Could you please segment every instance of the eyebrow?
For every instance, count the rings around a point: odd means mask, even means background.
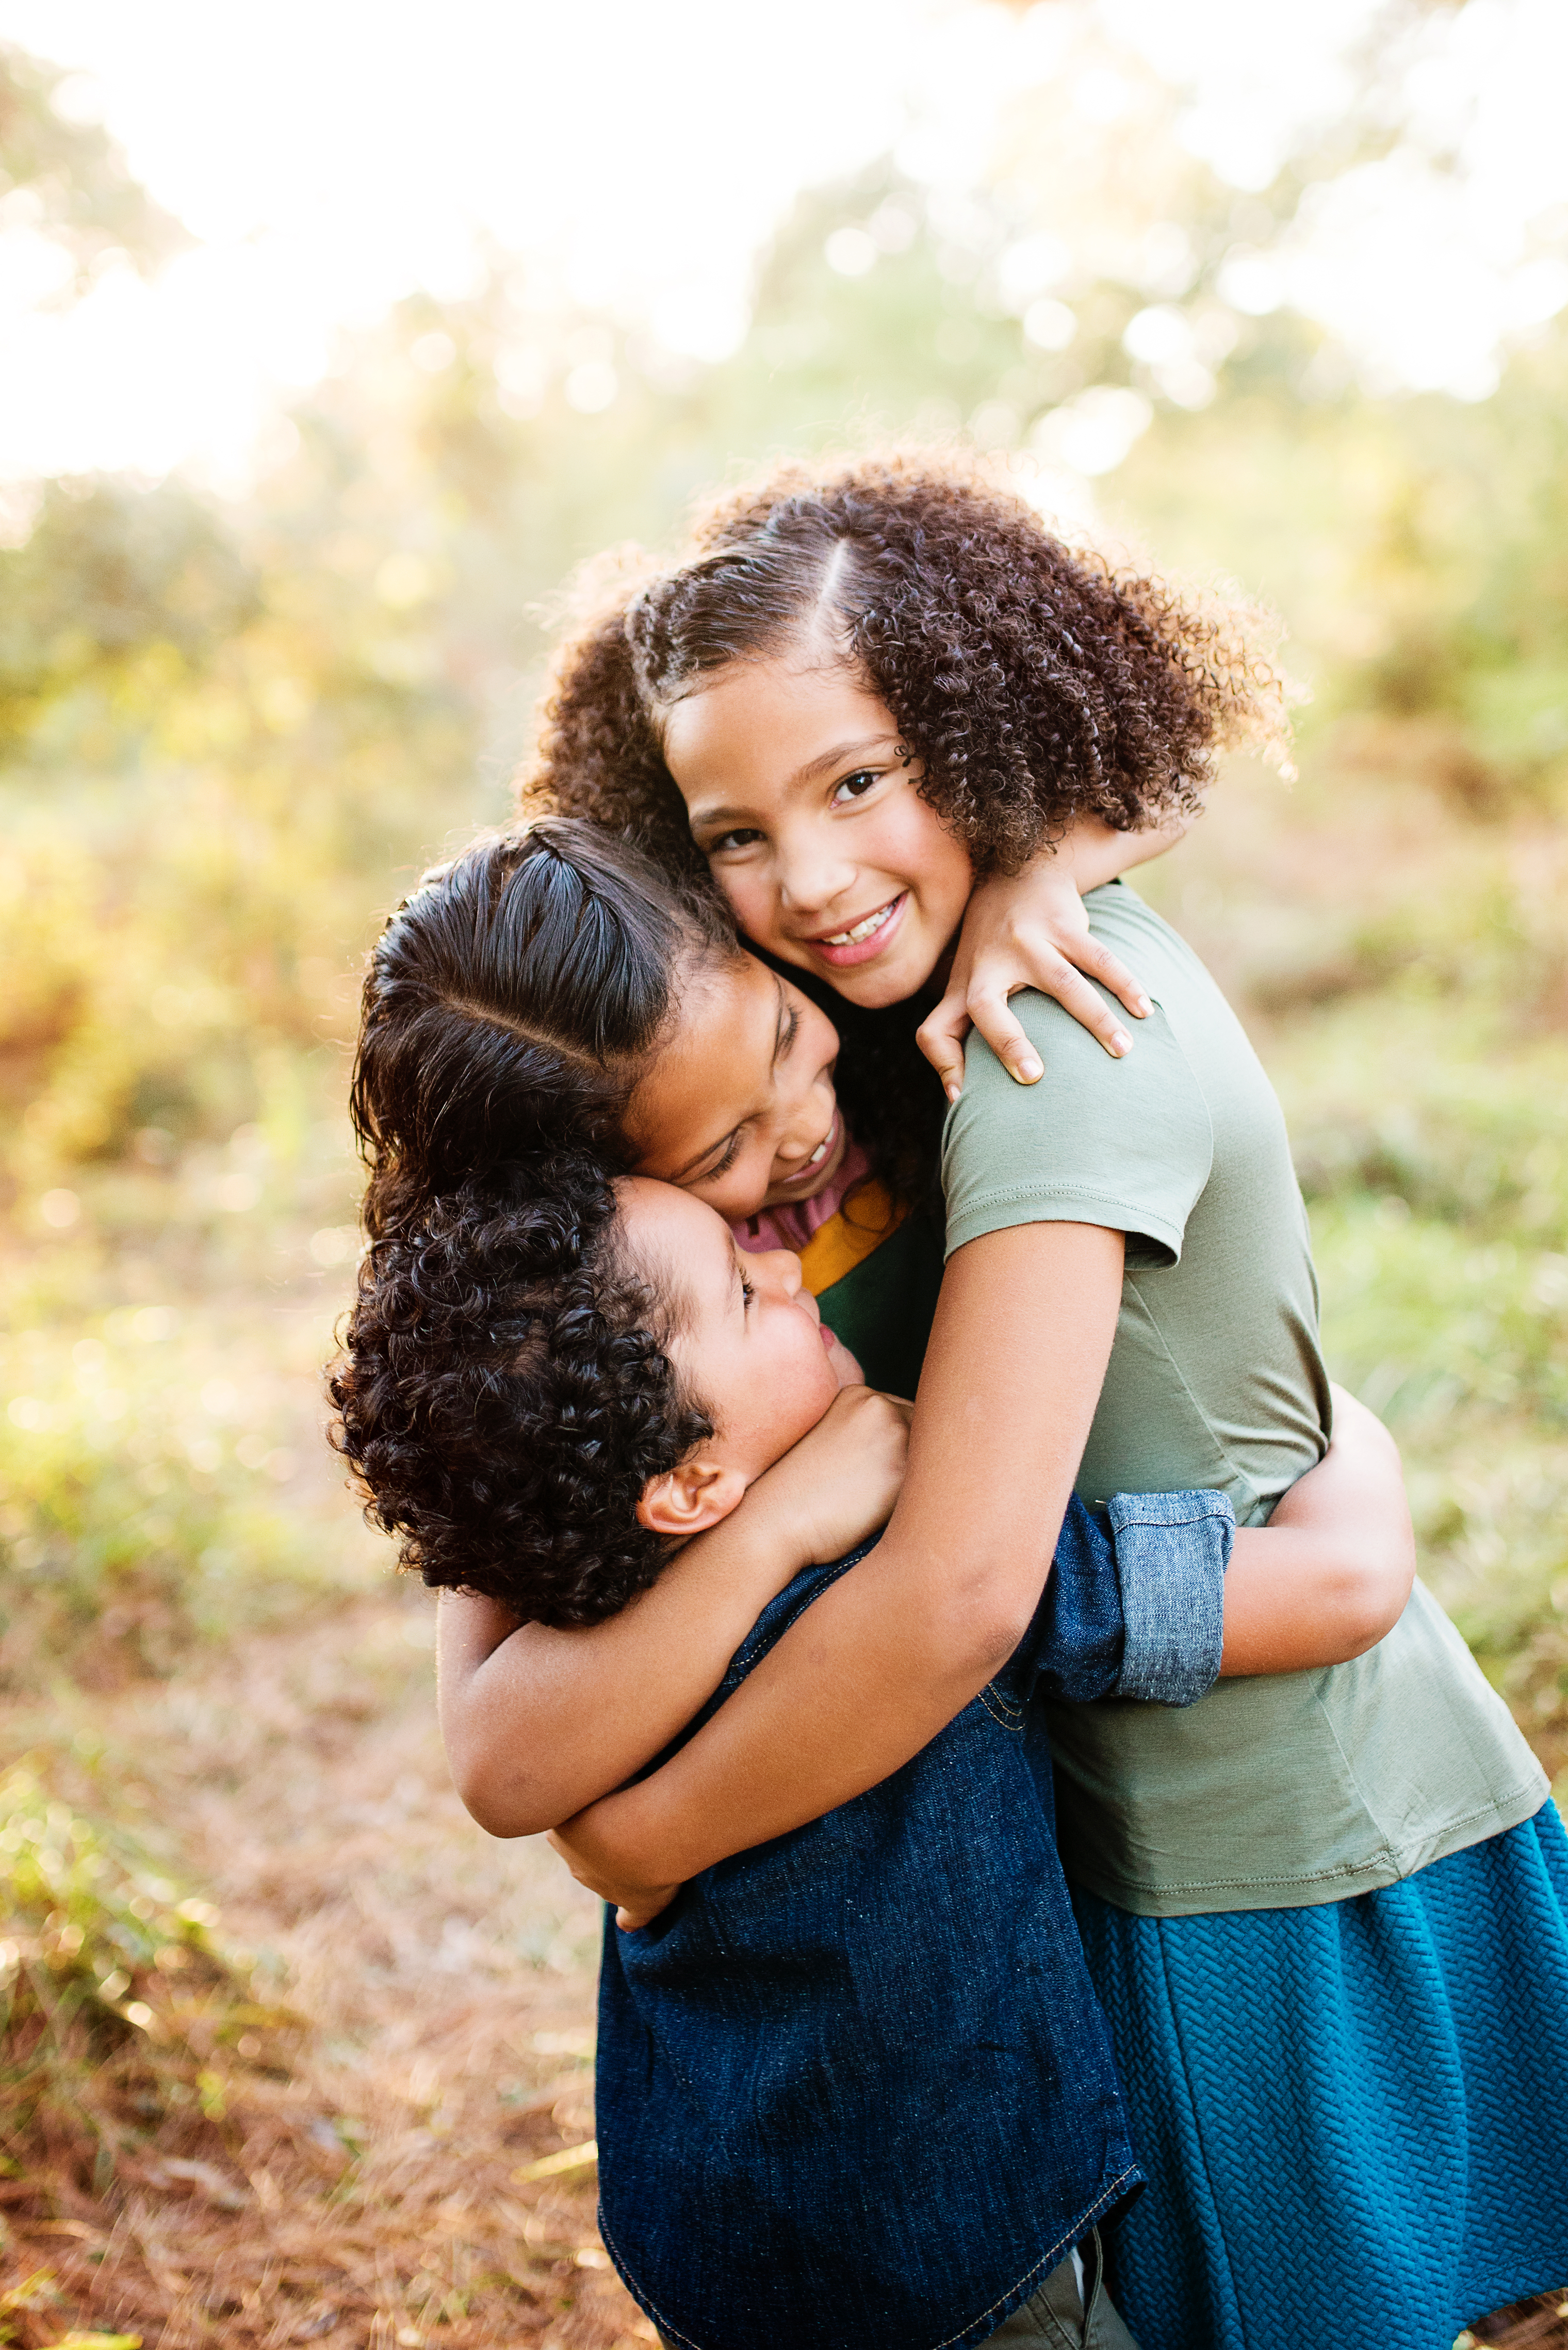
[[[679,1184],[717,1151],[722,1151],[738,1131],[738,1127],[732,1127],[722,1136],[713,1139],[666,1180]],[[783,1041],[786,1017],[786,1005],[783,983],[776,973],[770,972],[776,987],[778,1005],[774,1048],[770,1066],[776,1066]]]
[[[802,766],[785,781],[785,789],[808,781],[867,752],[899,739],[896,733],[884,733],[839,743]],[[720,806],[698,809],[691,814],[688,823],[692,833],[717,826],[743,825],[750,821],[751,812],[742,807]]]

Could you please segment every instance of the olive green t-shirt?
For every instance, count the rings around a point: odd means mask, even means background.
[[[1331,1424],[1308,1230],[1279,1103],[1235,1015],[1191,949],[1126,885],[1113,884],[1087,899],[1091,930],[1132,968],[1154,1003],[1126,1060],[1116,1061],[1051,998],[1025,993],[1012,1004],[1045,1066],[1035,1087],[1016,1087],[978,1034],[968,1041],[964,1091],[948,1118],[942,1151],[949,1253],[983,1233],[1033,1221],[1092,1222],[1127,1236],[1119,1326],[1076,1485],[1091,1503],[1120,1492],[1224,1490],[1241,1525],[1264,1523],[1280,1494],[1323,1455]],[[1223,1682],[1184,1710],[1117,1701],[1052,1708],[1062,1848],[1069,1875],[1119,1907],[1149,1915],[1309,1905],[1365,1891],[1528,1818],[1548,1793],[1541,1768],[1438,1605],[1419,1586],[1399,1623],[1366,1658],[1314,1673]]]
[[[944,1264],[940,1214],[923,1206],[911,1211],[891,1234],[835,1282],[815,1293],[822,1319],[857,1359],[867,1385],[911,1399],[915,1394],[933,1320]]]

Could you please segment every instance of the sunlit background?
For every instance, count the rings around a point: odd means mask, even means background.
[[[541,1856],[487,1846],[454,1805],[431,1731],[428,1614],[359,1524],[322,1443],[318,1373],[358,1245],[343,1094],[363,949],[427,856],[505,811],[539,677],[550,598],[583,558],[626,538],[666,542],[701,487],[781,449],[956,433],[1004,454],[1043,509],[1272,600],[1303,692],[1296,785],[1237,766],[1192,839],[1147,882],[1236,998],[1284,1097],[1314,1222],[1334,1370],[1387,1417],[1404,1447],[1428,1572],[1554,1773],[1568,1763],[1568,14],[1556,0],[1323,0],[1314,9],[1157,0],[799,0],[786,12],[692,0],[204,6],[188,0],[0,0],[0,1174],[7,1212],[0,1460],[9,1825],[0,1825],[6,2131],[22,2148],[6,2320],[32,2345],[109,2317],[248,2341],[605,2345],[644,2340],[593,2239],[587,2158],[593,1918]]]
[[[1289,307],[1330,331],[1367,387],[1490,394],[1509,351],[1563,307],[1568,20],[1552,0],[1425,8],[1341,0],[1307,12],[1199,0],[1001,8],[903,0],[803,0],[787,22],[701,0],[546,9],[458,0],[434,26],[427,9],[285,4],[265,11],[93,0],[5,0],[0,28],[67,68],[50,96],[61,121],[109,130],[148,193],[188,233],[150,282],[134,246],[100,245],[86,288],[25,187],[9,197],[0,253],[7,385],[0,461],[8,475],[195,464],[228,487],[247,482],[279,404],[345,361],[340,338],[417,291],[446,302],[504,287],[503,380],[524,403],[537,374],[567,363],[576,322],[589,315],[632,341],[625,363],[657,375],[731,357],[753,319],[762,253],[803,190],[884,166],[949,248],[937,265],[950,284],[983,282],[982,307],[1015,317],[1105,276],[1148,299],[1125,349],[1167,395],[1194,407],[1236,322]],[[1194,249],[1189,217],[1199,181],[1241,196],[1222,255]],[[897,214],[828,255],[851,278],[900,246]],[[1167,317],[1204,276],[1231,320]],[[575,406],[608,406],[607,378],[578,375]],[[1066,328],[1043,313],[1041,348]]]

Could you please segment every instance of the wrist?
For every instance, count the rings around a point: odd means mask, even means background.
[[[1083,896],[1117,878],[1128,862],[1128,836],[1116,831],[1098,816],[1086,816],[1080,818],[1056,846],[1062,870]]]
[[[748,1492],[732,1522],[736,1534],[738,1568],[761,1607],[815,1558],[815,1528],[793,1476],[781,1477],[776,1471],[764,1475]]]
[[[584,1819],[581,1835],[574,1823],[574,1840],[618,1887],[653,1891],[684,1881],[703,1864],[682,1866],[674,1850],[676,1840],[663,1814],[665,1807],[657,1791],[661,1773],[601,1800]]]

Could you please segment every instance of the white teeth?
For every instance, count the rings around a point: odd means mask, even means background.
[[[825,943],[841,945],[861,942],[884,925],[890,917],[898,900],[890,902],[845,932],[830,936],[825,940]]]
[[[836,1136],[838,1128],[836,1113],[835,1120],[823,1140],[797,1170],[794,1175],[786,1180],[793,1181],[801,1180],[825,1159]]]

